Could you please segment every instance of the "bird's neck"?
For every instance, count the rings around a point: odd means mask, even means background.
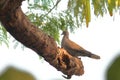
[[[68,35],[64,35],[64,38],[68,38],[69,40],[69,36]]]

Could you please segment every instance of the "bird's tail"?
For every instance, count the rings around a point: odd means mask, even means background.
[[[91,54],[90,58],[99,59],[100,59],[100,56],[93,54]]]
[[[81,56],[85,56],[95,59],[100,59],[100,56],[97,55],[85,50],[80,50]]]

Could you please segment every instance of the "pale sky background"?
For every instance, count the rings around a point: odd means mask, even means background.
[[[92,59],[87,57],[82,57],[82,59],[84,66],[85,73],[81,76],[74,76],[70,79],[73,80],[105,80],[105,72],[110,63],[114,58],[115,56],[120,55],[119,53],[120,51],[120,13],[118,12],[112,17],[111,17],[107,14],[103,17],[99,17],[97,18],[93,16],[88,28],[86,28],[85,24],[82,28],[80,27],[79,29],[75,30],[75,34],[70,34],[70,39],[77,43],[86,49],[96,54],[101,56],[101,59],[99,60]],[[19,47],[16,49],[13,48],[14,43],[13,45],[12,41],[10,41],[10,46],[8,49],[4,44],[0,46],[0,51],[1,49],[0,56],[0,73],[9,65],[15,66],[19,68],[27,71],[33,74],[36,78],[36,80],[56,80],[60,79],[65,80],[67,80],[62,77],[63,74],[59,71],[58,71],[48,63],[42,59],[43,60],[40,60],[38,55],[34,52],[31,50],[27,48],[24,51]],[[25,5],[24,8],[25,10]]]

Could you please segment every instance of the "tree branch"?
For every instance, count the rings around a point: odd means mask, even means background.
[[[9,0],[6,5],[6,3],[1,3],[7,1],[5,0],[0,0],[0,20],[2,24],[9,33],[17,40],[23,44],[27,47],[33,50],[39,55],[41,56],[48,62],[58,70],[64,73],[64,74],[68,76],[65,78],[71,78],[72,75],[78,75],[78,76],[83,74],[84,72],[83,65],[80,59],[77,58],[70,55],[62,48],[58,48],[57,45],[52,37],[48,35],[41,30],[39,29],[31,23],[22,11],[20,7],[23,0]]]

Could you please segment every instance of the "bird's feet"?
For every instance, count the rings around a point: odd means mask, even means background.
[[[67,77],[64,75],[62,75],[64,78],[69,79],[71,78],[71,75],[67,75]]]

